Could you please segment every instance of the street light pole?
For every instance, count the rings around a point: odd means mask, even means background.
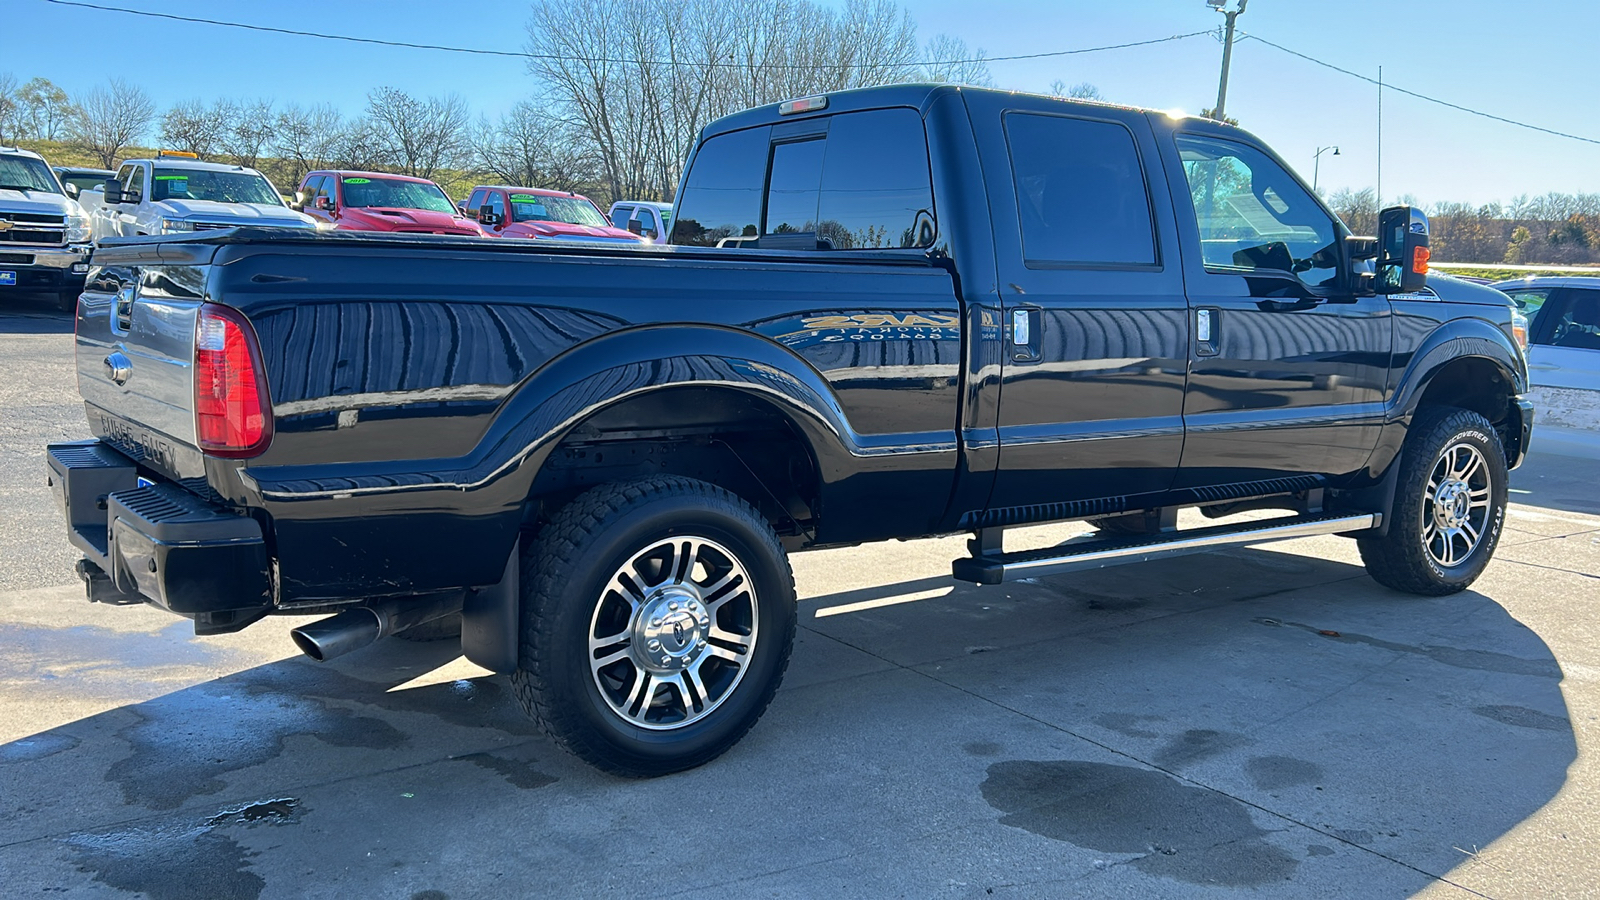
[[[1236,18],[1245,11],[1248,0],[1239,0],[1239,7],[1234,10],[1227,10],[1225,6],[1226,0],[1208,0],[1209,4],[1218,11],[1223,13],[1226,19],[1223,54],[1217,102],[1212,111],[1212,118],[1218,121],[1224,121],[1229,72],[1231,61],[1231,52],[1234,41]]]
[[[1324,147],[1318,147],[1314,155],[1314,170],[1313,191],[1317,192],[1320,166],[1320,156],[1328,150],[1332,150],[1334,156],[1340,155],[1339,147],[1335,145]]]

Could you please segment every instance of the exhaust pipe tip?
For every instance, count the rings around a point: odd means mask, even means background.
[[[330,660],[366,646],[377,640],[382,635],[382,621],[375,612],[365,608],[357,608],[291,630],[290,636],[302,653],[319,662]]]

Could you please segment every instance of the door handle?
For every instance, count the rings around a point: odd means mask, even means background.
[[[1040,347],[1042,324],[1041,310],[1037,307],[1026,306],[1012,308],[1009,325],[1010,358],[1013,362],[1030,363],[1041,360]]]
[[[1216,356],[1220,350],[1218,335],[1220,324],[1220,310],[1212,308],[1197,308],[1194,313],[1194,327],[1196,356]]]

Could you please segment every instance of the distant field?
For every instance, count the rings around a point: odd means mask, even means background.
[[[1441,263],[1433,263],[1432,267],[1451,275],[1488,278],[1496,281],[1539,275],[1572,275],[1600,277],[1600,267],[1588,266],[1520,266],[1480,264]]]

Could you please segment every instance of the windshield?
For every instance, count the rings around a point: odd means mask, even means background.
[[[284,205],[269,182],[259,173],[240,171],[215,171],[196,169],[177,169],[157,167],[154,171],[153,201],[190,200],[277,205]]]
[[[50,169],[41,160],[30,157],[5,155],[0,157],[0,189],[5,189],[59,193],[60,189]]]
[[[514,222],[550,221],[594,227],[610,227],[610,223],[596,206],[585,197],[572,197],[542,196],[523,193],[512,193],[511,198]]]
[[[455,214],[459,213],[439,186],[429,182],[418,182],[381,178],[347,177],[343,179],[343,204],[348,207],[370,207],[416,209]]]

